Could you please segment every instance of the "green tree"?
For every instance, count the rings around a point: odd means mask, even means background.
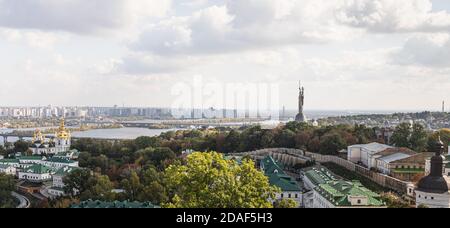
[[[278,200],[274,202],[274,208],[298,208],[298,206],[299,206],[297,202],[291,199],[284,199],[282,200]]]
[[[357,138],[357,142],[356,143],[360,144],[364,144],[368,143],[372,140],[376,138],[374,129],[372,128],[368,128],[364,125],[356,124],[353,128],[353,135]]]
[[[89,180],[91,179],[92,175],[91,176],[91,171],[86,169],[77,169],[67,175],[63,178],[63,181],[65,185],[64,189],[65,193],[74,196],[85,191],[90,189]]]
[[[323,154],[334,155],[338,153],[338,151],[343,149],[347,146],[345,141],[340,134],[336,133],[330,133],[328,134],[323,136],[320,141],[320,146],[319,153]]]
[[[121,184],[124,189],[127,196],[127,199],[133,201],[137,200],[138,196],[142,190],[143,189],[143,185],[141,184],[140,179],[136,172],[134,171],[132,171],[128,178],[122,180]]]
[[[411,208],[411,205],[407,202],[397,195],[391,192],[387,192],[389,193],[382,193],[381,195],[381,199],[387,204],[388,208]]]
[[[3,145],[0,145],[0,155],[3,156],[7,156],[7,151]]]
[[[166,170],[165,174],[168,190],[172,193],[170,202],[162,206],[177,208],[269,208],[274,207],[268,199],[273,198],[278,190],[270,185],[268,179],[264,174],[256,169],[253,161],[249,160],[244,160],[240,166],[236,161],[224,159],[222,155],[215,152],[209,153],[194,153],[188,156],[185,165],[172,165]]]
[[[160,147],[161,145],[161,139],[157,138],[159,137],[153,137],[143,136],[135,139],[135,143],[137,147],[137,149],[145,149],[149,147]]]
[[[240,145],[238,150],[241,151],[251,151],[256,150],[261,148],[261,144],[262,140],[261,140],[263,133],[263,129],[262,131],[261,126],[255,126],[247,129],[242,132],[241,136]]]
[[[309,142],[312,138],[313,135],[312,134],[310,131],[301,131],[296,134],[294,140],[295,140],[296,148],[302,149],[306,149]]]
[[[444,144],[444,145],[450,145],[450,129],[443,129],[438,132],[434,132],[434,133],[429,135],[428,137],[427,150],[430,152],[436,152],[440,149],[438,145],[437,144],[438,138],[440,137]],[[448,147],[446,146],[444,148],[447,153],[448,151]]]
[[[294,121],[290,121],[292,122],[288,122],[285,126],[284,129],[287,129],[295,133],[302,131],[308,130],[313,128],[312,127],[312,126],[307,123]]]
[[[423,125],[416,123],[415,123],[412,128],[412,130],[410,140],[411,149],[412,149],[418,152],[424,152],[426,148],[428,140],[428,136]]]
[[[9,175],[1,174],[0,172],[0,208],[12,208],[16,206],[15,199],[11,196],[11,192],[15,190],[15,184],[14,177]]]
[[[23,152],[23,153],[27,151],[28,150],[30,146],[28,142],[21,140],[14,142],[14,151],[17,152]]]
[[[148,169],[144,171],[141,178],[141,182],[143,186],[143,190],[139,193],[139,201],[149,201],[155,204],[159,205],[164,202],[167,202],[168,198],[165,187],[163,181],[163,174],[159,172],[153,167],[149,167]]]
[[[411,128],[412,127],[410,123],[402,123],[396,127],[393,133],[391,140],[394,145],[398,147],[406,147],[410,148],[411,146],[410,142]]]
[[[224,148],[224,152],[227,153],[237,152],[240,143],[240,134],[239,132],[235,130],[231,130],[225,139]]]
[[[276,139],[278,147],[290,148],[294,148],[296,144],[295,139],[295,132],[294,132],[289,129],[284,129],[277,135]]]
[[[110,180],[108,176],[104,175],[100,175],[92,177],[91,178],[89,182],[90,182],[90,191],[92,194],[92,199],[106,201],[111,201],[115,200],[115,195],[112,191],[114,188],[113,184]]]

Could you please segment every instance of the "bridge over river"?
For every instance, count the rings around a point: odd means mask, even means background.
[[[156,121],[129,121],[117,122],[125,127],[141,128],[145,128],[160,127],[160,126],[172,128],[185,128],[193,126],[196,127],[238,127],[248,125],[253,125],[261,123],[261,122],[270,120],[270,118],[256,118],[252,119],[232,120],[227,121],[215,120],[203,120],[205,119],[197,120],[177,120],[154,122]]]

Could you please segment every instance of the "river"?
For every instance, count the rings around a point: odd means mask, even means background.
[[[179,129],[158,129],[136,128],[117,128],[115,129],[99,129],[91,130],[76,132],[72,132],[72,137],[83,138],[87,138],[108,139],[135,139],[141,136],[157,136],[164,132],[175,131]],[[36,130],[33,128],[29,128],[25,129],[0,129],[0,132],[3,133],[11,132],[15,130],[20,130],[25,131]],[[12,138],[8,138],[8,142],[14,142],[18,140],[18,138]],[[0,145],[3,145],[3,138],[0,138]],[[45,129],[44,127],[39,129]]]

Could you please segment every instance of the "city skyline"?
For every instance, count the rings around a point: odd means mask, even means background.
[[[177,83],[192,84],[193,77],[200,74],[207,83],[227,84],[232,83],[256,84],[262,82],[279,84],[279,104],[274,109],[285,107],[296,111],[298,91],[296,85],[300,79],[306,88],[305,110],[393,110],[440,111],[442,100],[450,101],[450,61],[450,2],[443,0],[412,0],[390,1],[347,0],[343,1],[249,0],[230,1],[216,0],[178,1],[162,0],[154,1],[96,0],[87,2],[78,0],[68,2],[0,0],[0,53],[2,86],[0,106],[88,106],[111,107],[115,105],[133,107],[171,107],[176,98],[171,91]],[[218,104],[212,106],[218,109],[223,108]]]

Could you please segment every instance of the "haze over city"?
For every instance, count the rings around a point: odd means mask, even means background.
[[[284,212],[277,213],[277,209],[340,208],[450,208],[450,1],[444,0],[0,0],[0,208],[75,208],[132,208],[157,209],[145,214],[145,220],[177,225],[269,225],[289,221],[300,224],[309,218]],[[129,226],[138,219],[121,219]],[[360,224],[351,215],[346,223]],[[335,226],[342,220],[328,218]],[[411,218],[397,217],[403,224]],[[99,220],[98,214],[92,213],[93,221]]]
[[[262,0],[195,0],[154,0],[30,1],[0,0],[0,52],[2,88],[0,94],[1,106],[78,105],[101,106],[125,105],[130,106],[167,107],[174,102],[173,86],[180,82],[190,85],[195,75],[201,75],[206,82],[224,83],[280,83],[280,105],[296,110],[297,84],[300,79],[306,88],[306,109],[337,110],[355,109],[374,110],[440,110],[442,100],[450,100],[450,53],[450,2],[443,0],[344,0],[280,0],[276,1]]]

